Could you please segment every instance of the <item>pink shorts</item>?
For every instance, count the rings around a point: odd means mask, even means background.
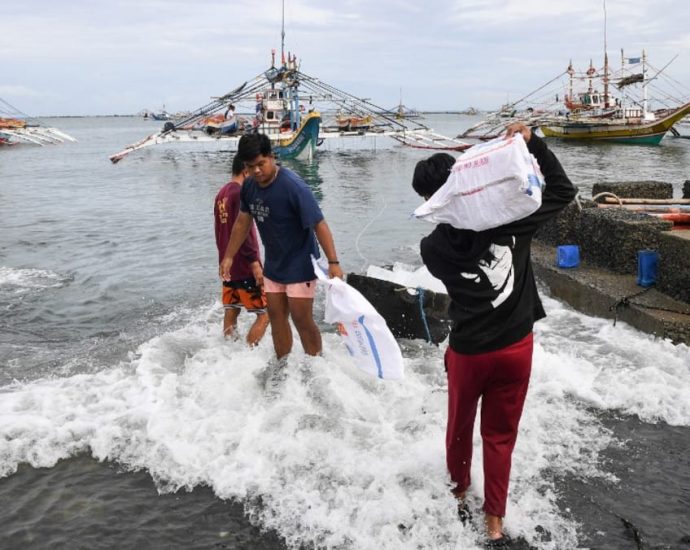
[[[290,298],[308,298],[313,299],[316,291],[316,279],[309,281],[296,283],[286,284],[275,282],[264,276],[264,289],[265,293],[285,293]]]

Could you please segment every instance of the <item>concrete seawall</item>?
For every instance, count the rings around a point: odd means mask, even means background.
[[[690,345],[690,304],[677,300],[653,287],[645,288],[638,286],[636,275],[617,273],[583,262],[578,267],[570,269],[561,269],[556,266],[556,248],[539,241],[534,241],[532,248],[532,259],[536,277],[547,286],[551,295],[581,312],[591,315],[625,322],[642,331],[673,342]]]
[[[591,200],[585,199],[570,204],[559,216],[544,226],[536,235],[532,250],[536,275],[549,286],[553,295],[585,313],[602,317],[622,320],[641,330],[678,343],[690,344],[690,230],[677,230],[672,223],[643,213],[614,208],[601,209]],[[593,193],[608,192],[622,198],[672,198],[672,185],[660,182],[623,182],[595,185]],[[637,255],[639,250],[654,250],[659,256],[657,283],[647,290],[637,285]],[[578,244],[582,261],[580,266],[570,270],[557,268],[555,259],[556,247],[565,244]]]

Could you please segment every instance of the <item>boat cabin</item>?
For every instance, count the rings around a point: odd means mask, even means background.
[[[256,115],[256,120],[255,124],[259,132],[269,135],[274,135],[289,132],[297,129],[299,125],[301,112],[305,109],[301,104],[298,108],[292,108],[291,105],[296,105],[300,102],[291,99],[285,89],[271,88],[261,93],[257,94]]]

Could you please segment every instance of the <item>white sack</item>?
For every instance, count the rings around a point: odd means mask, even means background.
[[[357,367],[379,378],[386,379],[401,379],[404,375],[403,358],[398,344],[383,318],[360,292],[339,278],[329,279],[325,271],[312,256],[315,272],[318,278],[327,284],[324,320],[329,323],[336,323],[338,331]]]
[[[436,223],[448,223],[457,228],[479,231],[496,227],[527,217],[540,207],[544,180],[536,160],[529,152],[521,133],[507,139],[501,137],[472,147],[457,159],[446,182],[430,199],[415,210],[414,216]]]

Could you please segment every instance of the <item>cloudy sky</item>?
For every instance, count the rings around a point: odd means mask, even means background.
[[[297,54],[303,72],[385,107],[395,107],[401,98],[406,106],[427,110],[489,109],[516,100],[562,72],[571,58],[577,68],[585,68],[591,58],[601,66],[604,46],[604,1],[596,0],[285,0],[286,49]],[[1,0],[0,67],[0,98],[31,115],[131,114],[147,109],[187,110],[207,103],[210,97],[223,94],[269,67],[271,48],[280,49],[281,0]],[[658,69],[678,55],[666,71],[690,89],[690,3],[686,0],[608,0],[606,4],[608,53],[611,58],[619,60],[621,47],[628,56],[639,55],[643,48]]]

